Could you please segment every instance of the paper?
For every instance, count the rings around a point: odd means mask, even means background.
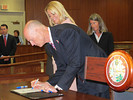
[[[30,93],[36,92],[40,92],[40,90],[38,89],[26,88],[22,89],[16,89],[11,91],[21,94]]]

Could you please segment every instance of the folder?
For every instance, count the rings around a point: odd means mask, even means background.
[[[48,98],[54,97],[63,96],[63,94],[61,93],[50,93],[42,92],[36,89],[29,88],[25,88],[23,89],[19,89],[9,90],[13,93],[16,93],[17,94],[25,97],[33,100],[39,99]]]

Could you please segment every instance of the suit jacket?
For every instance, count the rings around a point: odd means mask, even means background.
[[[46,67],[46,74],[49,75],[50,78],[53,74],[53,68],[52,59],[52,55],[49,51],[49,49],[45,46],[45,50],[47,54],[47,58]],[[46,45],[48,44],[44,44]]]
[[[3,37],[3,35],[0,36],[0,58],[3,54],[3,56],[11,56],[15,55],[16,49],[16,42],[15,37],[9,34],[8,35],[7,42],[6,43],[6,47],[5,45]],[[2,60],[1,59],[1,63],[5,63],[4,61]],[[9,62],[5,62],[8,63],[10,63],[10,60]]]
[[[94,43],[91,39],[83,30],[76,26],[71,24],[60,24],[62,25],[57,25],[53,27],[50,27],[52,37],[56,50],[49,44],[46,44],[45,47],[46,49],[47,47],[53,56],[57,65],[57,69],[56,73],[47,81],[53,86],[57,84],[60,87],[64,90],[68,90],[72,83],[75,77],[77,76],[77,87],[79,92],[86,93],[90,94],[95,95],[98,93],[102,93],[103,92],[108,91],[108,86],[105,84],[100,83],[91,81],[86,81],[84,78],[84,74],[85,58],[86,56],[101,57],[106,57],[106,56],[105,52]]]
[[[114,43],[112,42],[114,42],[113,38],[112,33],[108,32],[103,32],[102,36],[101,37],[99,42],[97,42],[96,38],[93,32],[92,36],[91,34],[90,36],[93,41],[106,52],[107,56],[108,55],[114,51]]]

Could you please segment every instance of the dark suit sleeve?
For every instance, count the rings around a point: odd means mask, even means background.
[[[0,36],[0,58],[2,55],[2,36]]]
[[[112,33],[109,33],[108,43],[109,41],[108,48],[108,55],[112,53],[114,50],[114,42]]]
[[[79,70],[81,65],[80,60],[80,38],[79,33],[76,32],[78,31],[72,30],[68,29],[70,30],[66,30],[61,34],[60,38],[60,42],[62,50],[60,53],[62,54],[60,59],[62,62],[62,64],[57,64],[57,65],[59,69],[58,69],[53,78],[52,78],[47,82],[53,83],[51,82],[55,80],[59,82],[56,84],[64,90],[68,90],[74,79],[76,75],[76,74]],[[66,68],[64,70],[60,69],[60,68],[64,68],[62,67]],[[56,62],[56,57],[55,60]]]
[[[16,50],[17,46],[16,45],[16,41],[14,36],[12,36],[11,41],[11,46],[12,44],[11,48],[12,48],[9,54],[11,56],[15,55]]]

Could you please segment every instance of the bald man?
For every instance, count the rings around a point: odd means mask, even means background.
[[[106,57],[106,55],[104,51],[96,45],[84,31],[78,27],[74,25],[70,24],[65,24],[57,25],[52,27],[48,27],[35,20],[30,20],[26,25],[24,29],[24,35],[26,39],[30,42],[32,46],[35,45],[41,47],[44,45],[49,51],[53,56],[56,64],[57,65],[57,69],[54,75],[46,82],[42,82],[38,81],[36,84],[36,80],[31,81],[31,86],[35,88],[43,89],[43,91],[48,92],[49,92],[49,90],[53,92],[57,92],[57,88],[59,90],[68,90],[72,83],[75,77],[76,77],[77,82],[77,86],[78,92],[86,93],[88,94],[106,98],[109,98],[109,88],[107,84],[95,82],[93,81],[85,81],[84,76],[85,56],[102,57]]]

